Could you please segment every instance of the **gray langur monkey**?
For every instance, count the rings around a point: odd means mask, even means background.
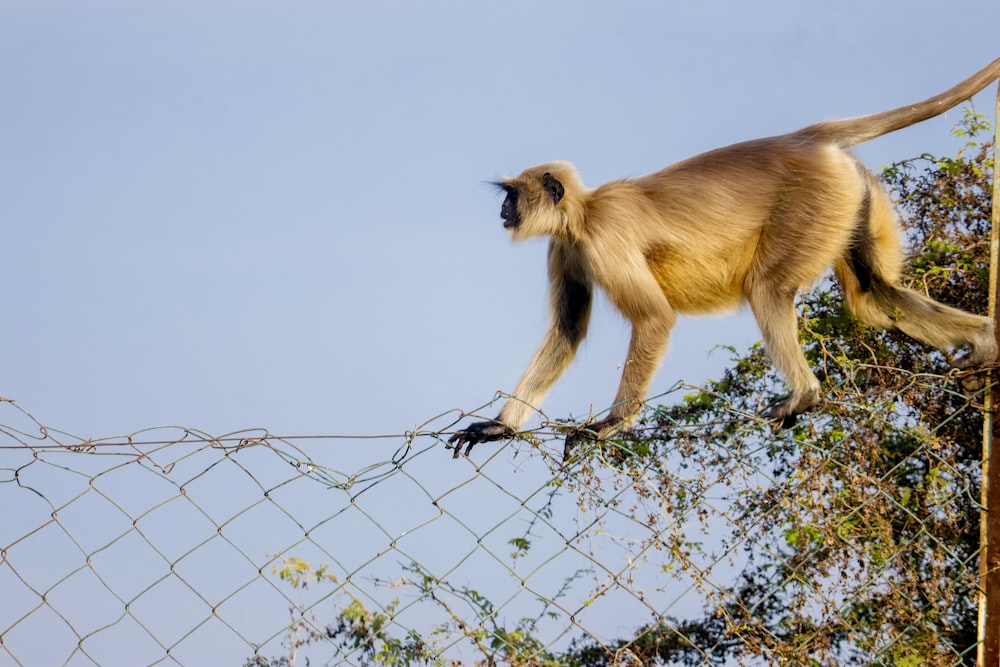
[[[963,368],[993,363],[998,353],[991,321],[936,302],[899,284],[903,254],[896,211],[882,185],[846,148],[934,117],[968,99],[1000,76],[1000,58],[952,89],[917,104],[858,118],[821,122],[789,134],[740,143],[701,154],[645,176],[613,181],[591,190],[585,187],[572,164],[560,161],[536,166],[495,183],[506,196],[501,207],[502,224],[514,240],[549,235],[548,255],[551,326],[511,396],[495,420],[472,423],[449,438],[456,458],[478,443],[514,436],[569,364],[587,331],[595,285],[632,324],[631,339],[617,395],[607,417],[577,428],[567,436],[565,455],[582,439],[606,439],[624,428],[641,408],[650,383],[664,353],[677,313],[704,314],[731,310],[748,301],[770,357],[791,389],[766,415],[787,425],[820,402],[820,383],[810,369],[799,343],[794,298],[831,267],[842,286],[847,306],[860,321],[900,332],[943,351],[968,348],[953,364]]]

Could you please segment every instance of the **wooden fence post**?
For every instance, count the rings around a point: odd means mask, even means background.
[[[980,591],[978,634],[978,664],[982,667],[1000,667],[1000,462],[993,458],[996,443],[1000,441],[1000,415],[995,414],[1000,402],[1000,381],[996,368],[989,371],[990,389],[986,392],[982,468],[982,502],[980,540]],[[994,125],[994,160],[992,198],[989,315],[993,321],[1000,343],[1000,317],[997,312],[1000,284],[998,277],[1000,258],[1000,172],[997,161],[1000,138],[1000,87],[998,87]]]

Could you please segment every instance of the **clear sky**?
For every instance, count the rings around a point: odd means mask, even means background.
[[[587,185],[651,171],[692,154],[739,140],[789,131],[818,120],[880,111],[937,94],[996,57],[1000,6],[995,0],[877,0],[718,2],[289,2],[174,0],[170,2],[3,0],[0,10],[0,219],[3,230],[0,389],[43,421],[84,437],[108,436],[169,422],[217,433],[260,425],[283,434],[398,433],[450,408],[474,409],[517,380],[546,327],[544,241],[513,245],[500,226],[498,197],[484,182],[554,158],[575,161]],[[599,411],[613,399],[629,329],[602,301],[578,361],[543,406],[553,418]],[[717,373],[728,355],[711,350],[720,343],[744,345],[759,338],[751,317],[744,313],[723,319],[682,319],[652,392],[664,391],[680,378],[696,384]],[[873,167],[929,151],[948,154],[958,145],[948,134],[960,111],[864,146],[858,153]],[[978,105],[990,112],[992,91]]]

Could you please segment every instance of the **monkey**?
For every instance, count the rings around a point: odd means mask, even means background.
[[[820,385],[799,345],[795,297],[831,269],[842,287],[847,308],[859,321],[888,330],[894,329],[943,352],[965,351],[951,363],[961,369],[994,363],[998,350],[990,320],[940,303],[899,284],[904,252],[896,209],[876,176],[848,151],[850,147],[939,115],[973,96],[1000,75],[1000,58],[946,92],[918,103],[862,117],[819,122],[789,134],[747,141],[705,152],[644,176],[612,181],[593,189],[586,188],[573,164],[563,161],[545,163],[493,183],[504,197],[500,212],[503,227],[514,241],[547,235],[550,326],[519,382],[494,421],[473,422],[450,437],[455,459],[478,443],[513,437],[570,363],[587,331],[595,288],[600,288],[614,307],[631,323],[631,337],[617,393],[606,417],[569,431],[564,457],[582,440],[605,440],[628,426],[642,407],[651,380],[662,359],[678,313],[698,315],[730,311],[747,302],[760,328],[767,354],[791,390],[763,414],[785,426],[820,403]]]

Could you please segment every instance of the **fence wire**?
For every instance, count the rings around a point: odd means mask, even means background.
[[[779,431],[740,408],[714,423],[685,423],[661,408],[646,411],[640,433],[670,432],[651,452],[635,439],[591,447],[565,467],[559,430],[546,423],[528,437],[475,447],[470,457],[453,462],[444,445],[462,414],[446,413],[410,432],[372,437],[276,435],[259,429],[216,435],[181,427],[156,427],[117,437],[81,438],[55,430],[9,400],[0,403],[0,665],[306,665],[426,664],[449,665],[829,664],[835,654],[845,664],[909,664],[927,623],[976,606],[979,551],[958,548],[953,527],[976,516],[954,516],[955,507],[978,507],[978,482],[969,465],[953,455],[936,426],[910,425],[917,434],[897,458],[876,469],[865,462],[884,456],[851,431],[815,438],[825,414],[818,412],[793,431]],[[960,634],[936,639],[935,664],[972,664],[976,640]],[[949,392],[949,378],[906,375],[929,391]],[[978,416],[974,399],[941,421]],[[914,562],[922,573],[920,586],[899,574]],[[657,401],[678,401],[693,388],[679,386]],[[865,404],[832,406],[865,413]],[[916,469],[920,484],[900,482]]]

